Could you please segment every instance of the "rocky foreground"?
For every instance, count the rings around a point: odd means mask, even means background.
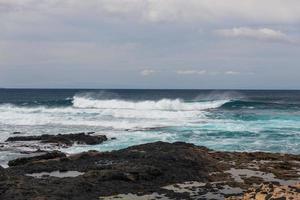
[[[67,155],[58,151],[46,152],[34,157],[16,159],[9,162],[9,168],[0,168],[0,199],[7,200],[67,200],[72,199],[77,200],[110,199],[232,199],[260,199],[300,199],[300,155],[289,155],[257,152],[256,153],[220,152],[181,142],[171,143],[157,142],[142,145],[134,146],[121,150],[110,152],[101,152],[91,151],[74,155]],[[69,136],[70,141],[62,143],[69,145],[74,142],[73,136]],[[95,143],[101,142],[98,135]],[[88,141],[93,140],[87,135]],[[44,141],[52,141],[48,138]],[[107,139],[102,137],[103,141]]]

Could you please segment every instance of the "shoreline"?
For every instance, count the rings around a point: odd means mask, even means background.
[[[111,199],[115,198],[124,199],[223,199],[242,199],[243,195],[256,195],[262,191],[262,195],[271,195],[271,190],[265,191],[267,187],[277,188],[292,187],[300,183],[300,155],[257,152],[227,152],[215,151],[208,148],[182,142],[169,143],[163,142],[156,142],[132,146],[124,149],[108,152],[89,151],[68,156],[60,151],[48,152],[43,152],[42,155],[26,158],[20,158],[10,162],[10,167],[0,169],[0,198],[8,200],[29,199],[43,200],[66,199]],[[293,189],[293,195],[299,195],[299,190]],[[59,137],[60,141],[68,142]]]

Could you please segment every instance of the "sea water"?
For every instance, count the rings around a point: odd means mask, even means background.
[[[0,142],[4,142],[14,132],[20,132],[24,135],[32,135],[87,132],[94,132],[116,138],[99,145],[90,146],[86,145],[76,145],[63,151],[73,153],[90,150],[107,151],[119,149],[134,145],[158,141],[174,142],[181,141],[202,145],[215,150],[230,151],[259,151],[278,152],[300,154],[300,91],[266,91],[200,90],[96,90],[4,89],[0,89]],[[0,159],[8,159],[10,154],[1,155]]]

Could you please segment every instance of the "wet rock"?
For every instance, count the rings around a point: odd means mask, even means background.
[[[32,162],[53,159],[61,158],[65,158],[67,156],[63,153],[58,151],[52,151],[54,152],[49,152],[45,154],[39,156],[31,157],[20,158],[13,160],[9,161],[8,164],[9,166],[13,166],[24,165],[28,163],[32,163]]]
[[[79,133],[77,134],[68,134],[48,135],[48,134],[37,136],[22,136],[10,137],[5,141],[7,142],[26,141],[39,141],[42,143],[53,143],[61,145],[65,145],[70,146],[74,144],[75,142],[81,144],[86,144],[91,145],[100,144],[108,139],[105,135],[92,135],[83,133]]]

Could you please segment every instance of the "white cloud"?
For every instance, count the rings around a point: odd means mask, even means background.
[[[200,70],[177,70],[176,73],[180,75],[202,75],[206,74],[211,76],[220,75],[235,75],[246,74],[244,75],[248,74],[249,75],[254,73],[250,72],[243,72],[242,74],[242,72],[230,70],[226,71],[216,71]]]
[[[176,73],[180,75],[201,75],[206,74],[206,70],[177,70]]]
[[[264,40],[279,41],[292,42],[292,39],[286,34],[278,30],[276,30],[268,28],[260,28],[254,29],[256,28],[242,27],[238,27],[240,28],[224,29],[220,29],[215,31],[216,34],[224,37],[239,38],[248,38],[253,39]]]
[[[143,70],[139,73],[143,76],[148,76],[153,74],[157,71],[150,69],[146,69],[144,70]]]
[[[228,75],[236,75],[240,74],[240,72],[234,71],[226,71],[225,74]]]

